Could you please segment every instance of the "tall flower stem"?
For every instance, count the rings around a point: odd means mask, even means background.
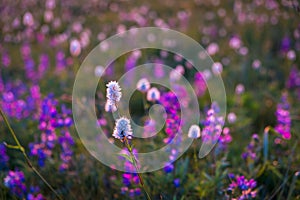
[[[59,200],[63,200],[54,189],[46,180],[32,164],[29,158],[26,153],[24,148],[20,143],[8,120],[6,116],[0,107],[0,113],[11,134],[13,138],[16,143],[16,146],[12,145],[9,145],[5,143],[5,145],[9,148],[17,149],[17,150],[21,151],[21,152],[27,163],[27,164],[32,170],[47,186],[56,196]]]
[[[144,182],[142,177],[140,173],[139,174],[139,170],[138,168],[136,159],[133,153],[132,148],[129,143],[127,138],[125,137],[124,139],[126,148],[127,148],[130,153],[130,155],[132,158],[133,165],[135,166],[137,175],[138,175],[139,180],[142,187],[146,195],[147,199],[147,200],[151,200],[151,199],[147,191],[146,190]]]

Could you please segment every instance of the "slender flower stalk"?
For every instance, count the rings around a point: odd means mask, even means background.
[[[140,173],[139,172],[139,171],[136,159],[133,153],[132,148],[130,145],[128,140],[127,137],[124,137],[125,145],[129,152],[132,159],[133,165],[135,166],[137,175],[138,175],[139,180],[142,187],[145,193],[148,200],[151,200],[150,196],[147,191],[145,187],[145,185],[142,177]]]
[[[15,149],[20,150],[24,157],[28,165],[33,171],[48,187],[56,196],[59,200],[63,200],[54,189],[46,180],[38,171],[32,164],[26,153],[24,148],[20,143],[16,135],[8,121],[7,117],[6,116],[0,107],[0,114],[8,128],[13,138],[17,145],[16,146],[12,145],[5,144],[8,148],[12,148]]]

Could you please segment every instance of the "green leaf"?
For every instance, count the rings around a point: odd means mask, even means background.
[[[119,155],[125,158],[125,159],[133,164],[133,160],[131,156],[126,154],[120,153],[117,154]]]

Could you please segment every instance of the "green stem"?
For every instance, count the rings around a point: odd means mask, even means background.
[[[269,149],[268,144],[269,146],[268,142],[269,144],[268,140],[268,136],[270,128],[269,126],[264,129],[263,145],[264,151],[263,149],[264,160],[264,164],[266,164],[268,160],[268,147]]]
[[[137,164],[136,159],[132,151],[132,150],[131,146],[130,146],[127,138],[125,136],[124,141],[125,139],[125,145],[130,153],[130,154],[132,158],[133,163],[136,169],[136,172],[138,176],[140,183],[145,193],[148,200],[152,200],[151,199],[148,193],[145,188],[144,182],[140,173],[139,172]]]
[[[16,149],[20,150],[24,157],[28,165],[33,171],[47,186],[56,196],[59,200],[63,200],[54,189],[46,180],[38,171],[32,164],[26,153],[24,148],[20,143],[8,120],[6,116],[0,107],[0,113],[11,134],[13,138],[17,145],[17,146],[10,145],[4,144],[8,147],[12,147],[15,149]]]

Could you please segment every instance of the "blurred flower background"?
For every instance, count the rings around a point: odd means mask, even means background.
[[[72,0],[27,0],[19,1],[1,0],[0,16],[0,104],[33,164],[47,181],[63,199],[145,199],[137,174],[120,172],[105,166],[90,155],[81,143],[74,126],[72,116],[72,89],[76,73],[85,57],[98,43],[115,34],[134,28],[152,26],[177,30],[190,36],[202,45],[215,62],[210,70],[198,72],[182,57],[165,51],[146,49],[132,51],[118,58],[105,71],[103,66],[95,67],[95,77],[101,77],[95,97],[98,122],[112,143],[122,147],[122,142],[113,138],[114,122],[111,114],[117,110],[116,104],[121,98],[120,91],[106,93],[106,85],[134,67],[149,62],[171,66],[174,70],[166,75],[159,65],[153,67],[153,72],[157,78],[168,77],[174,83],[183,76],[191,82],[200,104],[201,117],[195,133],[191,133],[195,139],[191,147],[176,162],[177,148],[166,149],[170,155],[164,169],[142,175],[151,199],[300,199],[300,144],[299,140],[300,124],[300,22],[299,2],[295,0],[244,0],[215,1],[195,0],[137,1],[123,0],[119,1],[101,0],[76,1]],[[182,85],[173,85],[180,97],[163,86],[149,83],[146,77],[140,77],[137,88],[130,101],[130,118],[144,127],[144,135],[152,135],[156,125],[147,115],[152,104],[161,104],[165,109],[165,125],[156,136],[145,141],[131,137],[134,144],[133,154],[159,148],[170,142],[180,130],[181,113],[178,98],[188,105],[190,101],[187,91]],[[24,199],[31,200],[56,199],[55,195],[31,169],[20,151],[11,147],[15,142],[4,122],[0,116],[0,199]],[[227,115],[224,119],[218,115],[218,105],[211,102],[206,83],[212,75],[220,75],[224,81],[227,97]],[[217,140],[218,144],[208,156],[202,159],[197,159],[197,153],[202,143],[209,140]],[[128,160],[120,158],[126,168],[134,168]],[[174,143],[181,143],[180,136]],[[213,137],[215,133],[220,134],[217,138]],[[106,102],[106,94],[111,100]],[[121,137],[117,132],[114,137]]]

